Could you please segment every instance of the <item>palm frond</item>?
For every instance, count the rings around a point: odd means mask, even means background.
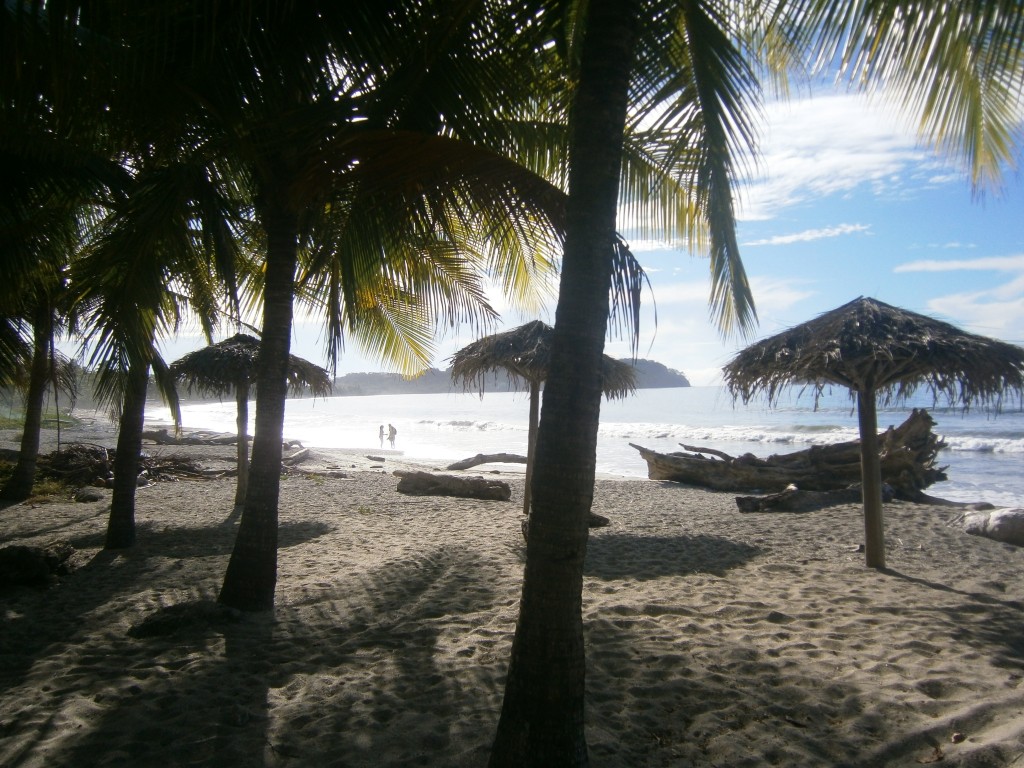
[[[840,77],[860,88],[871,91],[917,122],[920,135],[942,152],[962,161],[976,190],[998,187],[1004,168],[1015,168],[1021,135],[1021,116],[1024,111],[1024,10],[1018,0],[912,0],[864,3],[840,3],[827,0],[806,0],[790,3],[784,24],[792,25],[799,44],[818,52],[819,70],[838,68]]]

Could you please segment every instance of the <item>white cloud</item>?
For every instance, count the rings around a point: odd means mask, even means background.
[[[771,322],[770,318],[775,315],[788,313],[796,305],[815,295],[816,291],[811,289],[806,282],[765,277],[753,276],[750,280],[756,306],[762,325]]]
[[[871,227],[861,224],[843,224],[836,226],[823,228],[803,230],[803,231],[786,235],[780,235],[743,243],[744,246],[776,245],[783,245],[798,242],[807,242],[855,233],[868,232]]]
[[[833,194],[848,192],[863,184],[870,184],[876,194],[900,195],[910,172],[916,183],[938,183],[950,176],[947,168],[933,159],[928,151],[918,146],[915,135],[892,114],[870,104],[866,97],[855,94],[830,94],[805,99],[770,104],[766,109],[767,129],[761,148],[761,174],[749,180],[743,194],[739,217],[745,220],[764,220],[774,218],[780,209],[808,202]]]
[[[1020,344],[1024,338],[1024,279],[1015,281],[1015,285],[993,290],[949,295],[933,299],[928,302],[928,309],[931,313],[947,318],[963,329],[982,335],[994,337]]]
[[[1014,256],[1000,257],[987,257],[965,260],[920,260],[898,265],[892,270],[895,272],[939,272],[962,271],[979,271],[1024,272],[1024,254]]]

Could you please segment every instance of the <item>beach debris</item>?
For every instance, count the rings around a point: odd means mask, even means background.
[[[477,454],[472,457],[455,462],[447,466],[445,470],[459,470],[471,468],[482,464],[491,463],[520,463],[524,464],[528,463],[527,457],[517,454],[499,453],[497,454]]]
[[[392,474],[400,478],[397,488],[398,492],[410,495],[436,495],[489,500],[508,501],[511,497],[511,490],[509,484],[502,481],[477,477],[470,478],[426,472],[397,470]]]
[[[846,488],[830,491],[806,491],[791,485],[781,492],[762,496],[737,496],[735,500],[739,511],[744,513],[763,512],[784,512],[803,513],[843,504],[860,504],[863,497],[859,483]],[[891,487],[883,485],[883,501],[887,502],[892,501],[894,494]]]
[[[94,487],[85,487],[78,490],[75,495],[74,498],[76,502],[85,503],[97,502],[102,501],[107,498],[106,495]]]
[[[1024,546],[1024,508],[1005,508],[988,511],[976,510],[967,511],[950,521],[950,525],[961,527],[966,533],[1017,546]]]
[[[748,453],[735,458],[719,450],[687,445],[681,446],[690,452],[661,453],[630,443],[647,462],[649,479],[667,480],[725,491],[776,493],[793,486],[804,491],[835,491],[848,488],[861,480],[859,439],[830,445],[817,445],[801,451],[760,458]],[[896,498],[916,502],[922,495],[922,489],[946,478],[945,467],[936,467],[936,456],[945,443],[931,431],[934,421],[925,409],[915,409],[899,427],[891,427],[878,436],[883,483],[891,487]]]
[[[295,453],[281,459],[282,464],[286,466],[293,466],[302,462],[310,457],[310,452],[308,448],[303,448]]]
[[[69,560],[76,550],[66,542],[54,542],[42,547],[38,546],[14,545],[0,548],[0,587],[19,585],[29,585],[42,586],[54,582],[59,575],[70,573],[71,567]]]
[[[74,486],[111,487],[113,482],[113,468],[116,451],[96,444],[68,444],[61,450],[40,456],[38,466],[40,476],[58,480]],[[152,456],[143,452],[140,458],[140,486],[155,481],[175,480],[183,477],[194,478],[204,478],[208,476],[196,461],[189,457],[174,455]]]
[[[218,433],[199,431],[186,433],[182,432],[172,436],[166,428],[154,430],[143,431],[142,435],[143,439],[151,441],[161,445],[234,445],[238,439],[237,435],[228,433]]]

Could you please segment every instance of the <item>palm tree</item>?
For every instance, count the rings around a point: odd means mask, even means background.
[[[119,420],[112,500],[105,545],[109,549],[131,547],[135,540],[135,497],[146,402],[151,370],[177,421],[177,395],[167,367],[157,350],[158,340],[176,332],[187,307],[202,323],[206,337],[211,338],[223,305],[238,311],[236,276],[244,271],[239,239],[230,235],[239,218],[214,169],[201,158],[185,158],[175,165],[157,157],[149,169],[136,159],[137,171],[110,193],[109,210],[70,273],[72,285],[80,286],[75,296],[86,332],[82,347],[90,351],[90,366],[97,368],[97,397]]]
[[[561,213],[562,195],[555,187],[499,154],[468,142],[481,115],[497,114],[493,96],[458,95],[424,87],[429,82],[453,78],[471,84],[464,69],[489,70],[489,80],[527,91],[525,71],[480,51],[481,23],[466,16],[475,5],[449,6],[433,17],[428,4],[397,4],[381,19],[378,3],[350,4],[340,20],[333,5],[309,4],[310,14],[292,13],[280,27],[281,38],[265,41],[277,58],[257,64],[257,69],[295,67],[285,54],[293,45],[304,50],[302,62],[314,61],[319,92],[297,87],[305,81],[294,69],[280,73],[298,86],[285,94],[263,88],[247,104],[244,123],[228,126],[236,156],[252,170],[256,218],[266,235],[262,330],[249,493],[219,600],[238,609],[261,610],[272,607],[276,576],[276,532],[285,391],[284,380],[294,300],[311,294],[313,303],[326,311],[332,356],[338,354],[345,332],[409,372],[429,364],[433,326],[438,322],[486,325],[493,317],[482,283],[487,274],[497,275],[506,289],[522,295],[554,256],[551,221]],[[336,36],[322,51],[309,52],[326,29]],[[352,32],[353,23],[370,36],[371,48]],[[508,22],[496,17],[485,32],[499,40],[493,28]],[[480,112],[466,114],[470,103]]]
[[[549,375],[542,408],[524,584],[500,721],[490,760],[492,766],[554,765],[577,766],[589,764],[583,725],[584,662],[581,615],[583,562],[587,537],[586,517],[591,504],[600,395],[600,362],[606,318],[610,245],[614,236],[623,135],[631,107],[641,119],[657,104],[663,120],[679,129],[667,152],[695,152],[693,192],[709,225],[712,265],[738,264],[731,197],[731,157],[752,135],[748,120],[757,90],[755,49],[743,47],[736,24],[748,22],[765,7],[760,3],[721,4],[691,0],[665,4],[652,0],[590,0],[579,21],[582,42],[573,108],[568,224]],[[1013,104],[1020,104],[1024,26],[1020,5],[1009,0],[929,3],[886,2],[862,4],[819,0],[774,3],[767,52],[776,61],[821,55],[824,64],[840,61],[857,82],[872,83],[881,78],[913,97],[902,102],[922,118],[923,132],[963,152],[979,182],[1012,153]],[[748,329],[752,318],[739,283],[712,279],[712,306],[722,308],[734,294],[734,311],[718,312],[718,319]],[[993,90],[1005,98],[988,99]]]
[[[0,248],[5,266],[4,281],[0,288],[0,312],[7,334],[0,334],[0,368],[13,372],[20,346],[4,345],[2,337],[25,330],[32,350],[21,366],[29,372],[25,382],[25,420],[18,462],[12,476],[0,493],[4,499],[19,500],[29,496],[35,474],[44,399],[49,381],[55,384],[66,370],[54,349],[54,334],[70,320],[67,302],[67,268],[79,249],[91,212],[91,204],[110,169],[83,134],[95,121],[75,109],[76,89],[56,86],[61,60],[46,26],[39,21],[46,15],[39,9],[8,2],[0,11],[0,29],[4,50],[15,54],[4,58],[0,68],[0,175],[5,179],[0,195]],[[74,82],[81,74],[75,67],[58,78]]]
[[[170,373],[176,382],[185,383],[189,391],[220,396],[234,393],[237,407],[237,454],[238,478],[233,512],[240,512],[244,505],[248,482],[248,402],[256,372],[259,341],[253,336],[240,333],[229,338],[186,355],[171,364]],[[326,370],[309,361],[294,355],[289,355],[288,388],[293,392],[303,392],[307,387],[314,396],[326,396],[331,391],[331,380]]]

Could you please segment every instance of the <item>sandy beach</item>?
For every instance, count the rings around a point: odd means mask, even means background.
[[[70,542],[75,569],[47,589],[20,587],[0,591],[0,764],[9,768],[110,766],[483,766],[496,725],[517,609],[523,563],[521,470],[486,475],[508,481],[514,492],[509,502],[406,496],[395,491],[401,455],[369,449],[364,453],[317,453],[282,479],[277,607],[273,615],[235,616],[214,605],[237,528],[230,520],[234,478],[158,482],[137,492],[138,546],[116,554],[102,551],[108,503],[37,499],[0,509],[0,545]],[[875,572],[863,566],[861,508],[852,504],[804,514],[739,514],[733,496],[658,482],[599,479],[593,511],[610,518],[610,526],[591,531],[585,579],[588,738],[593,765],[758,768],[770,766],[1024,766],[1024,550],[967,534],[947,525],[957,510],[895,502],[885,506],[888,571]],[[210,467],[230,466],[234,447],[146,446],[146,451],[193,456]],[[114,445],[110,430],[98,423],[63,438]],[[0,446],[17,448],[14,431],[5,431]]]

